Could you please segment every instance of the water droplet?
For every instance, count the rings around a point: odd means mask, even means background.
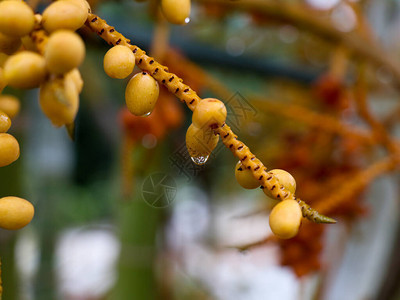
[[[190,22],[190,18],[188,17],[187,17],[184,22],[187,24]]]
[[[150,112],[148,112],[142,115],[142,117],[146,117],[150,115],[151,114],[151,110]]]
[[[191,157],[192,161],[197,165],[204,165],[207,161],[209,157],[210,156],[200,156],[196,157]]]

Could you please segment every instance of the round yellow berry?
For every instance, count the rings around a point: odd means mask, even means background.
[[[91,10],[90,3],[89,5],[88,1],[84,0],[64,0],[67,1],[71,1],[77,5],[81,7],[81,9],[85,11],[90,12]]]
[[[133,114],[137,116],[145,116],[150,114],[156,104],[159,94],[159,87],[157,81],[151,76],[146,72],[138,73],[131,78],[126,88],[125,93],[125,98],[127,107],[129,111]]]
[[[7,35],[16,37],[20,37],[29,34],[33,30],[35,19],[33,10],[23,1],[6,0],[1,2],[0,3],[0,32]]]
[[[7,197],[0,198],[0,227],[4,229],[11,230],[16,230],[20,229],[24,227],[31,222],[34,215],[34,208],[32,204],[28,201],[24,199],[17,197],[9,196]]]
[[[20,150],[18,142],[13,136],[7,133],[0,133],[0,167],[3,167],[9,165],[18,159],[20,154]]]
[[[161,0],[161,7],[163,14],[167,20],[171,23],[179,25],[187,23],[190,15],[191,7],[191,1],[189,0]]]
[[[46,31],[50,33],[57,30],[61,29],[65,29],[74,31],[82,27],[87,18],[88,13],[87,9],[83,6],[72,1],[61,0],[52,3],[47,7],[43,13],[42,24]]]
[[[251,171],[243,166],[241,162],[240,161],[236,164],[235,171],[235,176],[237,181],[243,188],[248,189],[254,189],[260,186],[260,185],[259,181],[255,178],[254,177]]]
[[[121,79],[125,78],[131,74],[134,68],[135,64],[135,57],[131,49],[125,46],[117,45],[108,50],[104,57],[103,65],[105,71],[107,75],[113,78]]]
[[[47,74],[44,58],[40,55],[36,53],[28,51],[23,51],[9,57],[4,66],[4,77],[7,84],[13,87],[18,88],[26,88],[26,89],[38,87],[45,79]]]
[[[44,56],[46,62],[46,66],[49,72],[55,74],[63,74],[72,70],[73,69],[78,67],[82,62],[84,58],[85,54],[85,47],[83,42],[79,35],[71,31],[65,30],[60,30],[51,34],[45,49]]]
[[[280,183],[282,185],[289,191],[293,194],[295,193],[296,189],[296,182],[293,176],[288,172],[284,170],[280,169],[274,169],[268,172],[272,174],[278,179],[278,180]]]
[[[78,93],[78,94],[82,91],[83,85],[84,83],[80,73],[78,69],[77,68],[73,69],[73,70],[66,74],[66,77],[68,77],[73,81]]]
[[[269,217],[269,224],[271,229],[274,234],[280,238],[284,239],[288,239],[294,237],[298,232],[301,222],[302,218],[302,214],[301,209],[298,203],[294,200],[286,200],[278,203],[272,210]]]
[[[224,103],[217,99],[211,98],[206,98],[199,102],[193,112],[192,121],[197,127],[202,128],[208,127],[215,128],[220,126],[226,121],[227,111]]]
[[[20,107],[20,101],[15,96],[9,95],[0,95],[0,110],[4,112],[12,119],[19,113]]]
[[[284,170],[280,169],[274,169],[268,172],[276,177],[281,185],[288,191],[292,194],[294,194],[296,190],[296,182],[293,176],[288,172]],[[263,190],[266,195],[272,198],[274,198],[271,191],[270,191],[266,188]]]
[[[210,129],[203,130],[199,128],[193,124],[191,124],[188,129],[186,135],[186,146],[189,153],[193,160],[196,164],[201,165],[205,163],[211,153],[215,148],[219,140],[219,136],[214,134],[214,132]]]
[[[0,133],[4,133],[8,131],[11,126],[11,120],[7,114],[0,110]]]
[[[46,82],[40,87],[39,102],[41,108],[44,113],[50,120],[54,126],[59,127],[73,123],[79,107],[79,97],[76,85],[75,84],[71,77],[66,76],[62,78],[54,78]]]

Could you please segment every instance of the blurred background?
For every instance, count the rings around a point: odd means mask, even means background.
[[[191,122],[191,112],[166,90],[162,90],[155,111],[147,118],[133,116],[125,109],[124,92],[128,80],[109,79],[103,70],[103,58],[110,46],[85,28],[79,32],[85,41],[87,54],[81,70],[84,84],[76,126],[75,142],[70,140],[65,129],[55,129],[39,109],[37,89],[23,92],[7,88],[3,93],[19,96],[23,109],[13,123],[12,132],[21,144],[21,158],[11,165],[0,169],[0,189],[3,195],[16,195],[26,198],[35,205],[36,214],[32,223],[17,233],[0,229],[0,255],[2,259],[3,299],[65,299],[70,300],[123,299],[278,299],[282,300],[301,299],[400,299],[399,216],[398,137],[400,65],[400,1],[358,0],[251,0],[245,1],[193,0],[190,19],[185,26],[169,25],[158,11],[158,0],[139,2],[90,0],[93,11],[180,77],[203,97],[214,97],[224,101],[228,109],[228,124],[269,169],[281,168],[291,172],[297,180],[297,195],[322,213],[339,220],[336,225],[318,225],[303,221],[298,237],[281,241],[272,235],[268,225],[268,214],[274,202],[258,190],[244,190],[237,183],[234,175],[235,159],[221,142],[203,167],[193,164],[185,148],[185,133]],[[29,3],[40,12],[49,4],[33,0]]]

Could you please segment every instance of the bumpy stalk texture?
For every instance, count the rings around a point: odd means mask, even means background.
[[[129,47],[135,55],[136,65],[141,69],[148,72],[161,84],[167,87],[167,89],[183,102],[193,111],[201,99],[190,87],[183,83],[182,79],[172,73],[168,72],[168,68],[162,65],[149,56],[145,52],[135,45],[132,45],[130,40],[126,38],[113,27],[109,25],[101,18],[93,14],[89,13],[86,25],[93,31],[106,41],[110,45],[124,45]],[[267,171],[267,169],[262,163],[250,150],[245,144],[237,139],[237,135],[235,135],[228,125],[224,124],[222,126],[214,129],[215,133],[220,135],[223,143],[235,156],[239,158],[244,166],[250,170],[255,178],[261,182],[261,188],[265,191],[267,188],[277,200],[294,199],[299,203],[304,217],[316,223],[337,223],[334,219],[322,215],[308,205],[303,201],[297,198],[281,184],[275,176]]]
[[[183,80],[174,74],[169,72],[167,67],[160,64],[153,58],[147,55],[145,51],[136,46],[131,44],[130,40],[126,38],[120,33],[116,31],[113,27],[109,25],[101,18],[93,14],[89,13],[86,25],[111,45],[124,45],[129,47],[135,55],[136,65],[141,69],[150,73],[159,83],[165,85],[170,92],[174,94],[193,111],[197,104],[202,99],[191,88],[183,83]]]

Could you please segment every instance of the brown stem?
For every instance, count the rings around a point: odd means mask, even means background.
[[[349,180],[345,182],[337,189],[327,197],[315,204],[315,208],[322,213],[332,213],[332,211],[339,207],[342,203],[346,202],[350,198],[356,195],[360,190],[364,188],[371,183],[374,179],[383,174],[394,169],[396,165],[396,160],[392,157],[387,157],[383,159],[376,162],[366,169],[361,171]]]
[[[257,106],[261,110],[280,115],[303,123],[315,128],[318,128],[326,131],[356,139],[365,144],[370,146],[375,144],[376,140],[368,131],[344,124],[335,118],[325,114],[314,112],[304,107],[298,105],[285,103],[283,104],[278,101],[274,101],[253,97],[251,99]]]
[[[233,246],[229,248],[239,249],[238,250],[243,252],[251,249],[255,247],[263,246],[275,240],[276,238],[273,236],[269,236],[265,238],[259,241],[258,241],[240,246]]]
[[[370,110],[367,101],[366,71],[367,66],[362,63],[359,66],[359,75],[354,90],[354,95],[355,103],[357,107],[359,114],[366,122],[370,126],[377,141],[381,142],[388,150],[394,157],[396,153],[399,153],[399,148],[398,144],[389,134],[384,126],[381,122],[377,120]]]

